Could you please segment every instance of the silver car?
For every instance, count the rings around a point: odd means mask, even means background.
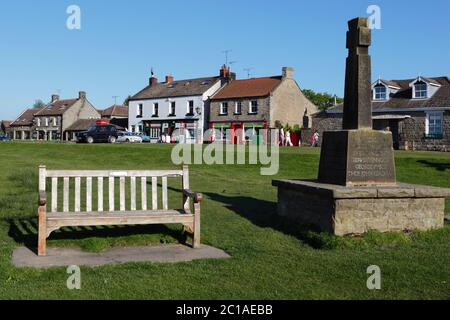
[[[142,143],[143,141],[141,137],[135,133],[129,132],[119,132],[118,135],[117,142],[128,143]]]

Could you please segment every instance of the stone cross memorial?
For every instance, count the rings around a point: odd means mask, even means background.
[[[372,130],[371,85],[371,59],[369,53],[369,47],[371,43],[371,31],[368,26],[367,18],[357,18],[349,22],[349,30],[347,34],[347,47],[349,51],[346,66],[346,75],[344,105],[343,131],[324,132],[321,159],[319,170],[319,182],[350,186],[354,185],[389,184],[395,184],[396,180],[395,173],[392,136],[391,132]]]
[[[318,179],[313,181],[309,180],[274,180],[273,185],[278,187],[278,214],[301,225],[312,226],[336,235],[361,234],[371,230],[387,231],[424,230],[442,228],[444,224],[445,197],[450,196],[450,189],[396,183],[392,133],[388,131],[375,131],[372,126],[371,93],[371,59],[369,53],[371,42],[371,32],[366,18],[357,18],[348,22],[347,44],[348,56],[346,63],[346,71],[343,126],[343,130],[324,132],[322,145]]]

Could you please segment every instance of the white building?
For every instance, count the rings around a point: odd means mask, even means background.
[[[149,85],[131,98],[129,101],[129,130],[133,132],[140,132],[144,133],[150,137],[153,143],[160,141],[162,136],[171,135],[177,129],[185,129],[186,135],[179,136],[178,142],[193,143],[203,143],[203,133],[207,128],[209,113],[209,98],[217,92],[226,81],[228,76],[231,75],[228,68],[222,67],[219,76],[184,80],[176,80],[171,76],[166,76],[165,83],[158,83],[158,79],[153,76],[150,78]]]

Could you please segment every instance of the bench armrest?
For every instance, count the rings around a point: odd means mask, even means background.
[[[39,196],[38,205],[41,206],[46,206],[47,202],[47,198],[46,193],[45,191],[41,191],[39,192]]]
[[[184,189],[186,190],[183,190],[183,194],[188,197],[194,199],[195,204],[196,203],[200,203],[202,200],[202,195],[201,193],[197,193],[192,191],[188,189]]]

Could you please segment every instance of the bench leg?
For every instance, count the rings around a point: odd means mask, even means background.
[[[199,203],[195,203],[194,206],[194,219],[193,242],[192,246],[194,249],[199,248],[201,244],[200,239],[201,230],[200,223],[200,205]]]
[[[45,256],[46,254],[46,240],[47,236],[46,219],[46,208],[44,207],[39,207],[39,211],[38,234],[38,256]]]

